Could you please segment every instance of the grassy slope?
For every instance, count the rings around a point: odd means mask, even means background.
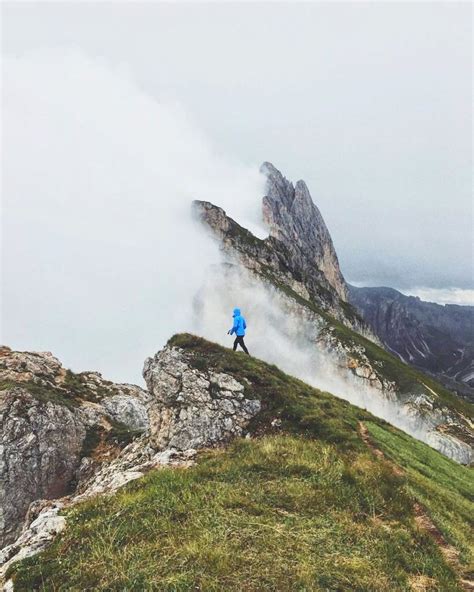
[[[227,449],[201,452],[197,465],[189,469],[164,469],[155,471],[111,497],[97,498],[70,510],[67,531],[42,555],[24,561],[13,569],[16,590],[154,590],[173,591],[348,590],[386,591],[414,589],[413,585],[423,583],[426,590],[459,591],[458,579],[430,535],[418,529],[414,520],[413,499],[423,502],[446,537],[459,549],[464,565],[469,561],[469,539],[467,527],[474,512],[468,497],[473,485],[472,471],[451,461],[354,406],[288,376],[275,367],[188,335],[175,336],[171,342],[188,350],[190,362],[200,369],[215,368],[248,380],[247,395],[262,400],[263,410],[250,427],[260,438],[234,441]],[[372,438],[394,461],[407,468],[403,476],[394,472],[392,461],[375,457],[357,433],[360,421],[367,424]],[[270,427],[275,416],[282,421],[278,429]]]
[[[120,394],[120,391],[115,387],[111,381],[103,380],[110,388],[106,388],[98,385],[95,390],[91,389],[87,384],[86,377],[88,373],[75,373],[67,368],[64,381],[61,385],[47,384],[42,384],[31,381],[0,380],[0,390],[7,390],[18,387],[24,389],[40,402],[46,403],[50,402],[56,404],[65,406],[71,409],[80,406],[82,401],[98,402],[105,397]]]
[[[312,302],[302,297],[289,287],[278,281],[270,270],[269,270],[261,274],[263,278],[301,305],[305,306],[323,318],[326,322],[328,327],[341,342],[349,346],[362,346],[368,358],[387,379],[393,381],[398,385],[401,394],[408,393],[423,393],[431,396],[430,388],[437,393],[440,403],[470,418],[474,417],[474,405],[456,396],[434,379],[400,360],[392,354],[365,337],[347,327]]]

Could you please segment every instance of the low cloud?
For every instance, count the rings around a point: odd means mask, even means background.
[[[75,370],[95,369],[116,380],[141,381],[142,359],[162,346],[173,332],[189,329],[193,295],[201,284],[206,265],[220,259],[218,248],[191,218],[190,203],[194,198],[216,202],[248,226],[258,227],[260,204],[265,182],[256,167],[243,166],[219,154],[178,104],[158,102],[142,90],[125,69],[110,67],[106,62],[89,58],[80,52],[47,51],[6,58],[3,64],[3,224],[2,341],[17,349],[50,350]]]
[[[251,353],[320,388],[362,406],[423,439],[427,429],[406,418],[395,404],[376,397],[339,364],[337,359],[316,346],[318,326],[295,316],[276,292],[263,288],[241,271],[223,274],[218,244],[190,217],[190,204],[193,199],[209,200],[223,207],[242,224],[261,234],[260,203],[265,184],[257,168],[234,163],[216,151],[179,105],[158,102],[143,91],[126,71],[111,68],[106,62],[90,59],[81,53],[43,52],[8,58],[4,61],[3,96],[3,224],[2,341],[16,349],[50,350],[76,371],[94,369],[115,380],[141,382],[140,372],[144,358],[159,349],[174,332],[192,330],[227,346],[232,342],[226,334],[234,305],[242,307],[249,323],[248,345]]]
[[[422,287],[418,288],[407,289],[401,290],[404,294],[409,295],[416,296],[425,301],[441,304],[448,304],[467,305],[474,306],[474,290],[470,289],[453,288],[446,288],[442,289]]]
[[[196,297],[194,307],[195,313],[192,327],[194,331],[215,342],[230,348],[234,338],[226,334],[232,323],[232,308],[240,307],[248,325],[246,344],[251,354],[277,366],[287,373],[296,377],[315,387],[333,394],[373,413],[415,437],[430,444],[432,425],[418,417],[410,415],[400,404],[371,387],[362,379],[354,376],[343,359],[327,351],[319,342],[320,322],[310,313],[283,296],[273,288],[262,284],[237,265],[219,266],[210,267],[203,285]]]

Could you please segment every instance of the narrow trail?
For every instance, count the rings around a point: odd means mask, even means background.
[[[454,570],[459,576],[459,581],[462,588],[465,592],[474,592],[474,581],[462,578],[463,568],[459,561],[459,554],[458,550],[447,542],[444,536],[432,520],[423,506],[419,503],[415,501],[414,506],[415,522],[419,528],[429,533],[433,538],[437,544],[446,561]],[[405,474],[404,469],[388,459],[383,452],[375,444],[370,437],[367,427],[363,422],[359,422],[359,434],[364,442],[367,446],[377,458],[383,459],[390,463],[394,474],[401,476]],[[431,590],[432,582],[431,578],[423,575],[418,576],[413,576],[410,581],[413,592],[421,592]]]
[[[426,384],[423,382],[422,381],[423,386],[429,391],[437,398],[439,398],[439,395],[431,388]]]

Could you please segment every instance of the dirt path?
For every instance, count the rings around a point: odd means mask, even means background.
[[[474,592],[474,581],[462,578],[463,568],[459,561],[459,553],[456,548],[448,543],[443,535],[429,516],[425,508],[416,501],[414,505],[415,521],[419,528],[429,533],[435,540],[446,561],[460,577],[460,582],[462,589],[466,592]],[[359,422],[359,433],[362,439],[375,456],[382,458],[391,464],[394,473],[398,475],[402,475],[406,473],[401,467],[389,460],[379,448],[373,442],[366,426],[363,422]],[[433,585],[432,579],[422,575],[410,577],[410,582],[413,592],[421,592],[431,590]]]

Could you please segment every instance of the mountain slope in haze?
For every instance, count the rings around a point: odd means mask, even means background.
[[[473,507],[469,498],[473,488],[472,472],[360,409],[285,374],[275,367],[191,335],[178,335],[144,366],[150,393],[167,401],[160,414],[165,425],[169,416],[189,418],[191,402],[196,418],[193,425],[209,430],[201,411],[214,400],[220,405],[227,401],[259,401],[259,408],[247,422],[246,437],[232,441],[227,448],[203,449],[192,466],[157,469],[111,496],[96,497],[65,511],[66,528],[52,545],[41,554],[11,565],[8,576],[16,591],[53,590],[271,591],[365,590],[375,592],[434,590],[453,592],[467,591],[472,567],[471,534]],[[163,423],[152,423],[150,438],[164,434]],[[137,444],[145,449],[148,440],[140,440]]]
[[[352,328],[371,331],[347,300],[347,286],[340,270],[336,253],[330,235],[319,210],[314,204],[304,181],[298,181],[295,187],[271,163],[263,163],[261,171],[268,176],[267,192],[262,201],[262,215],[269,228],[269,236],[263,240],[258,238],[227,216],[223,210],[208,202],[196,201],[193,206],[196,214],[210,226],[226,252],[237,252],[246,267],[260,274],[271,273],[279,283],[290,288],[305,299],[309,299],[343,323]]]
[[[298,183],[299,193],[274,166],[265,163],[261,169],[268,176],[267,195],[263,199],[264,218],[270,223],[271,233],[265,240],[259,239],[232,219],[220,208],[208,202],[195,201],[193,207],[198,217],[211,231],[218,241],[227,261],[216,274],[212,288],[213,293],[239,280],[244,270],[268,290],[268,299],[275,290],[284,302],[283,313],[292,325],[299,328],[299,335],[290,335],[290,340],[299,339],[304,335],[309,347],[323,351],[332,357],[335,372],[350,376],[384,405],[388,401],[396,404],[396,414],[401,413],[412,427],[410,433],[427,433],[426,441],[449,456],[467,464],[472,462],[474,437],[473,406],[461,400],[436,381],[408,366],[382,348],[371,330],[352,305],[344,301],[347,286],[341,274],[329,234],[320,214],[302,183]],[[210,298],[204,296],[199,304],[204,307]],[[326,269],[330,263],[335,267],[330,272]],[[232,267],[236,270],[229,280]]]
[[[445,385],[455,390],[461,395],[474,402],[474,306],[442,305],[422,301],[418,297],[406,296],[391,288],[361,288],[349,286],[349,299],[374,332],[388,348],[406,362],[437,376]]]

